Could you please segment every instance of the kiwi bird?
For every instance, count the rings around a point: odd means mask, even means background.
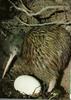
[[[36,76],[36,77],[40,79],[48,85],[48,92],[51,92],[55,86],[56,84],[56,82],[59,76],[59,72],[60,70],[64,70],[67,65],[68,62],[70,58],[71,50],[71,40],[70,35],[66,30],[59,26],[43,26],[41,27],[36,27],[29,31],[25,36],[23,44],[22,59],[22,61],[20,65],[21,67],[16,66],[15,71],[15,72],[19,73],[23,72],[23,73],[27,71],[25,70],[29,71],[26,69],[29,69],[30,73],[31,73]]]

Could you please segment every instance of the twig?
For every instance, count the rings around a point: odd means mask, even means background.
[[[19,0],[21,4],[21,5],[23,8],[24,9],[28,12],[31,12],[31,10],[30,10],[24,5],[22,0]]]
[[[41,88],[41,86],[40,86],[39,86],[35,88],[32,94],[33,95],[35,95],[36,91],[39,87]]]
[[[18,7],[10,0],[8,0],[13,6],[15,9],[21,11],[25,13],[29,16],[31,15],[24,9],[19,7]],[[25,8],[26,8],[26,7],[25,6]]]
[[[22,21],[20,18],[16,17],[16,18],[21,24],[22,25],[30,27],[41,26],[54,25],[71,25],[71,22],[70,22],[58,21],[60,22],[56,21],[47,23],[43,23],[39,24],[41,23],[33,24],[28,24]]]
[[[47,6],[43,8],[39,11],[35,13],[32,13],[31,9],[30,11],[29,9],[30,13],[29,14],[28,10],[24,4],[23,3],[23,8],[18,7],[10,0],[8,0],[13,6],[15,9],[23,12],[27,14],[25,15],[28,15],[30,17],[39,15],[43,12],[49,9],[59,9],[57,8],[63,9],[65,7],[66,9],[70,9],[69,8],[68,6],[59,6],[60,5],[54,6]],[[21,4],[23,2],[20,0]]]
[[[63,10],[63,6],[47,6],[43,8],[39,11],[35,13],[32,13],[31,16],[35,16],[39,15],[43,12],[49,9],[56,9],[60,8],[61,9],[62,8]],[[65,5],[65,7],[66,7],[66,6]],[[69,7],[68,6],[68,8],[69,8]]]

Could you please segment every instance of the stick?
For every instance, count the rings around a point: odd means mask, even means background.
[[[24,22],[20,19],[17,17],[16,18],[21,24],[22,25],[30,27],[41,26],[54,25],[71,25],[71,21],[68,22],[60,21],[59,22],[57,21],[46,23],[42,23],[32,24],[28,24]]]
[[[32,11],[30,9],[28,13],[28,8],[26,8],[26,7],[23,3],[23,7],[22,8],[18,7],[10,0],[8,0],[13,6],[15,9],[23,12],[27,14],[26,15],[30,17],[39,15],[43,12],[49,9],[56,9],[61,8],[59,9],[64,9],[64,7],[69,10],[69,6],[58,6],[60,5],[54,6],[47,6],[43,8],[39,11],[35,13],[31,13]],[[22,1],[20,0],[21,2],[22,4]],[[29,12],[30,12],[30,13],[29,14]]]

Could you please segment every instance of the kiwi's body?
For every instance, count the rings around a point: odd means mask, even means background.
[[[70,34],[64,29],[60,27],[52,26],[48,27],[47,26],[43,27],[38,27],[37,29],[37,27],[32,30],[26,35],[25,35],[23,47],[22,59],[18,59],[11,71],[12,72],[14,73],[11,75],[16,76],[17,74],[17,76],[21,74],[31,74],[42,80],[48,84],[51,80],[51,79],[55,78],[57,79],[59,75],[59,71],[64,69],[67,65],[70,57],[71,52],[70,48],[71,50],[71,43]]]

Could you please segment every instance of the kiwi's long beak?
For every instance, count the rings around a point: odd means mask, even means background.
[[[16,53],[12,53],[14,54],[10,54],[10,57],[7,63],[3,73],[2,78],[3,79],[5,75],[8,70],[11,63],[16,55]]]

